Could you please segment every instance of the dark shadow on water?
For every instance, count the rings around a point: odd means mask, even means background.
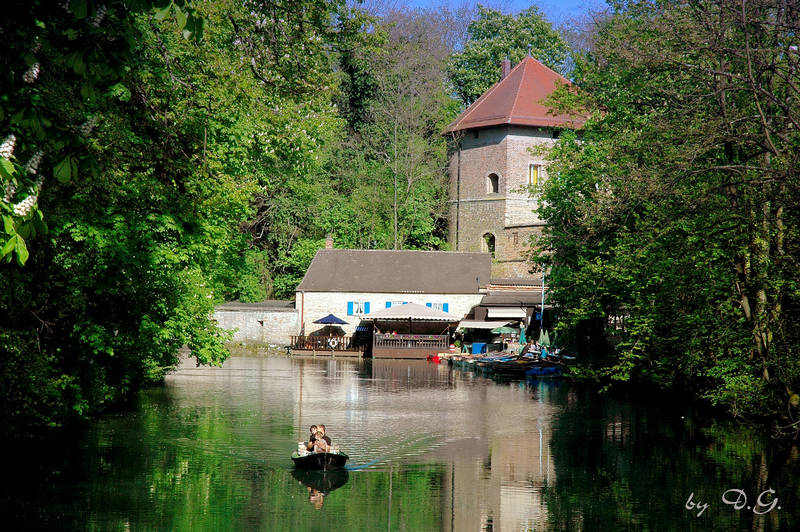
[[[299,482],[306,487],[308,494],[308,502],[317,509],[322,509],[324,502],[324,498],[333,491],[345,485],[349,478],[348,470],[321,471],[294,469],[291,475]]]
[[[347,470],[319,471],[295,469],[291,471],[293,477],[308,488],[327,494],[345,485],[349,479],[349,473]]]

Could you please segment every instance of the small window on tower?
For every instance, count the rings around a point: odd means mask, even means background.
[[[539,185],[540,181],[540,165],[536,164],[529,164],[529,168],[528,185]]]
[[[499,178],[497,174],[491,173],[487,178],[487,193],[498,193],[499,189]]]
[[[494,259],[495,255],[495,239],[494,235],[490,233],[486,233],[483,237],[482,247],[482,251],[490,254]]]

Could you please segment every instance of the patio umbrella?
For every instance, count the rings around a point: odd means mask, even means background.
[[[551,344],[550,343],[549,335],[547,331],[548,330],[544,330],[542,336],[542,338],[539,343],[543,346],[548,348]]]
[[[331,314],[328,315],[313,322],[313,323],[329,325],[340,325],[347,324],[347,322]]]
[[[326,325],[325,329],[326,333],[330,336],[334,334],[333,325],[340,325],[347,324],[347,322],[331,314],[328,315],[315,321],[312,323],[322,324]],[[338,331],[335,331],[341,336],[343,332],[340,328],[337,327]]]
[[[514,329],[510,327],[505,326],[501,326],[491,330],[491,333],[496,334],[512,334],[516,332],[516,329]]]

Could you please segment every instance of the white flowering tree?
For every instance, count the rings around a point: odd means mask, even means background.
[[[156,20],[174,17],[185,38],[201,36],[204,21],[197,16],[192,0],[63,0],[59,2],[44,0],[14,0],[4,3],[0,30],[3,46],[0,56],[5,67],[0,78],[0,138],[4,138],[0,150],[0,211],[3,221],[0,237],[0,259],[7,263],[14,259],[23,266],[29,257],[28,241],[47,229],[38,199],[48,176],[63,182],[91,177],[95,166],[85,148],[98,118],[92,112],[103,95],[112,92],[129,58],[128,35],[124,35],[122,22],[136,12],[150,12]],[[62,98],[46,98],[46,92],[62,91]]]

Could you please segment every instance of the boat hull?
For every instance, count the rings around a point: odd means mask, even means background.
[[[332,470],[343,469],[349,457],[343,453],[330,453],[322,452],[310,453],[302,456],[294,451],[292,458],[296,468],[308,470]]]

